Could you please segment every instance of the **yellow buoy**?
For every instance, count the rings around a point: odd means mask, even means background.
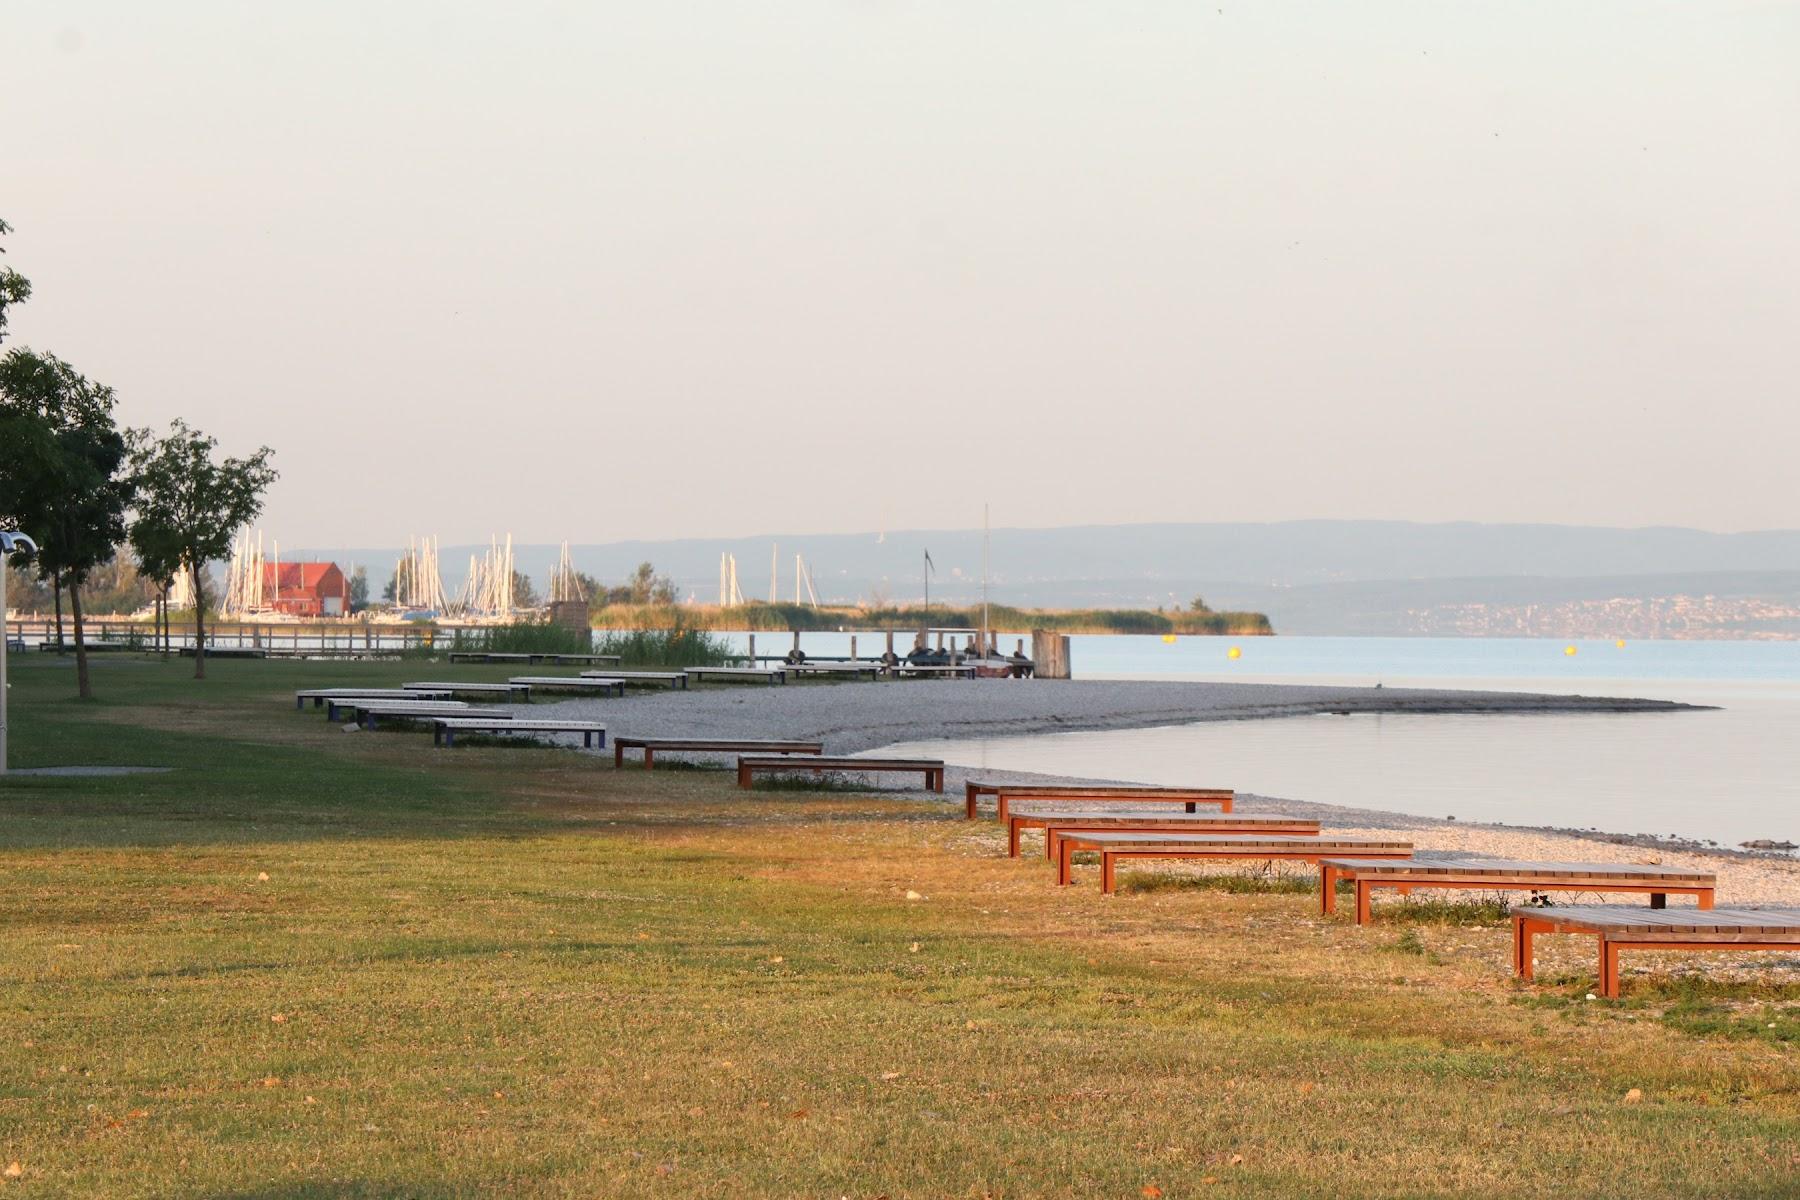
[[[1564,653],[1567,656],[1574,656],[1579,652],[1576,646],[1572,644],[1565,646]]]
[[[1626,647],[1626,641],[1622,638],[1616,640],[1615,644],[1616,648],[1622,649]]]
[[[1241,648],[1234,646],[1227,651],[1228,658],[1234,660],[1241,658]]]
[[[1162,641],[1167,644],[1173,644],[1178,640],[1175,634],[1164,634],[1162,637]]]

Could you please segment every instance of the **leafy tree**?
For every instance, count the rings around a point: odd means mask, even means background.
[[[10,306],[23,303],[32,294],[29,280],[10,267],[0,265],[0,341],[4,341],[7,324],[7,311]],[[11,227],[4,221],[0,219],[0,238],[11,232]],[[0,254],[4,254],[4,250],[0,248]]]
[[[90,381],[55,356],[18,348],[0,358],[0,510],[11,523],[31,533],[41,548],[35,564],[40,574],[61,580],[68,588],[76,646],[78,695],[85,700],[92,696],[84,637],[81,589],[92,570],[110,561],[125,535],[125,514],[133,499],[135,484],[128,467],[129,445],[113,420],[114,390]]]
[[[136,461],[142,489],[136,524],[149,526],[144,535],[158,543],[179,546],[179,558],[193,574],[197,679],[205,679],[205,616],[208,602],[203,564],[228,555],[233,534],[262,512],[265,491],[279,475],[269,463],[273,453],[266,445],[246,458],[213,459],[217,440],[176,420],[165,438],[143,440]]]
[[[365,567],[357,566],[353,570],[349,583],[349,610],[353,613],[366,610],[369,604],[369,586]]]
[[[1201,596],[1195,596],[1192,600],[1190,606],[1191,611],[1197,613],[1208,613],[1212,611]]]
[[[529,577],[515,569],[512,575],[513,603],[516,608],[533,608],[539,606],[540,600]]]

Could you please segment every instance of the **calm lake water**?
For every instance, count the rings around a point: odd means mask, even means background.
[[[1800,841],[1800,644],[1785,642],[1637,642],[1489,639],[1269,638],[1265,639],[1080,637],[1070,652],[1077,677],[1446,687],[1649,697],[1721,706],[1718,712],[1615,715],[1332,716],[907,744],[906,752],[927,753],[964,766],[1125,778],[1148,783],[1226,785],[1249,792],[1439,817],[1693,837],[1731,845],[1757,837]],[[832,653],[820,635],[803,643],[811,653]]]

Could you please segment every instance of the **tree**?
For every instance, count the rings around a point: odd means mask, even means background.
[[[524,573],[515,570],[512,575],[513,604],[515,608],[533,608],[538,606],[540,601],[531,581]]]
[[[125,535],[125,514],[132,501],[136,483],[127,468],[129,445],[112,418],[115,398],[112,388],[91,382],[57,357],[17,348],[0,359],[0,513],[16,526],[28,530],[39,543],[38,572],[67,585],[75,636],[78,694],[83,699],[92,698],[80,592],[91,570],[111,560]]]
[[[366,568],[357,565],[353,570],[349,583],[349,610],[353,613],[367,610],[369,603],[369,588]]]
[[[1195,596],[1192,600],[1190,606],[1190,611],[1197,613],[1208,613],[1212,611],[1207,605],[1203,598],[1199,596]]]
[[[207,605],[204,564],[229,554],[232,535],[262,512],[264,493],[279,475],[269,463],[273,453],[266,445],[248,457],[213,460],[218,441],[176,419],[165,438],[143,437],[135,459],[142,490],[134,532],[135,545],[138,525],[149,525],[143,536],[159,543],[167,542],[179,547],[181,560],[193,574],[197,679],[205,679],[205,616]]]
[[[4,341],[7,324],[7,311],[10,306],[23,303],[32,294],[29,280],[10,267],[0,265],[0,341]],[[4,221],[0,219],[0,238],[11,232],[11,227]],[[4,255],[4,249],[0,247],[0,255]]]

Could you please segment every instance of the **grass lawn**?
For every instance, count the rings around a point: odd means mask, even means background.
[[[1,784],[0,1192],[24,1195],[286,1197],[552,1195],[923,1197],[1796,1196],[1800,1186],[1800,989],[1630,981],[1622,1002],[1589,1002],[1591,944],[1546,938],[1540,986],[1513,985],[1505,930],[1441,906],[1360,931],[1291,887],[1132,885],[1103,901],[1092,876],[1059,891],[1041,858],[1006,859],[998,827],[961,821],[959,799],[829,790],[737,791],[722,771],[644,771],[565,751],[484,746],[437,752],[420,732],[344,733],[292,705],[292,688],[424,678],[505,678],[508,667],[215,661],[197,684],[190,663],[97,657],[94,704],[74,702],[72,664],[33,654],[12,657],[12,763],[168,765],[170,773],[97,779],[12,777]]]

